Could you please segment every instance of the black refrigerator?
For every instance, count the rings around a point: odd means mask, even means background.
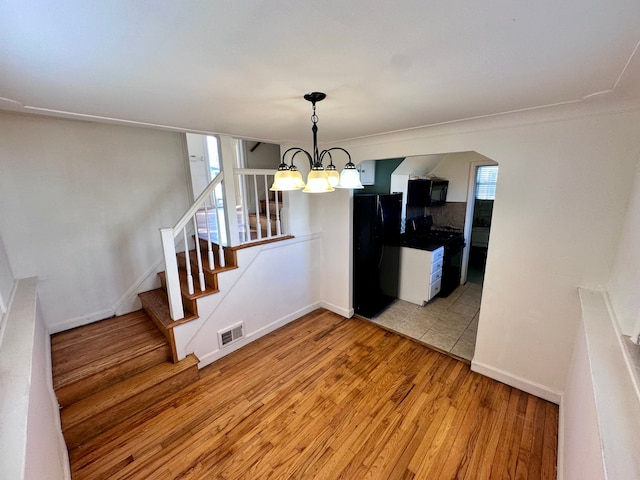
[[[402,199],[402,192],[391,194],[363,194],[354,196],[354,232],[353,255],[354,284],[353,289],[353,301],[355,313],[371,319],[397,298],[399,277],[400,234]]]

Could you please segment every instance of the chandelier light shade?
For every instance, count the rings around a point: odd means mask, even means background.
[[[364,188],[361,183],[359,173],[352,161],[350,155],[345,149],[338,147],[329,148],[320,152],[317,145],[318,118],[316,114],[316,103],[326,98],[326,94],[319,92],[314,92],[304,95],[304,99],[312,103],[312,115],[313,155],[301,148],[297,147],[290,148],[283,153],[282,160],[275,175],[273,184],[269,190],[276,191],[302,190],[307,193],[318,193],[333,192],[335,188],[356,189]],[[298,154],[304,154],[309,162],[310,170],[306,184],[293,161]],[[331,152],[340,151],[347,155],[348,161],[340,175],[334,165]],[[329,157],[329,165],[325,168],[322,163],[325,156]],[[286,161],[286,155],[293,151],[288,165]]]

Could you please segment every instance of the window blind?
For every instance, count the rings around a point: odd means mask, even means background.
[[[495,195],[498,172],[498,165],[493,165],[491,166],[481,166],[477,168],[476,187],[475,198],[481,200],[495,200]]]

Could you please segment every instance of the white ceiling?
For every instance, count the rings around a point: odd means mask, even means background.
[[[575,102],[594,95],[639,96],[640,62],[634,55],[640,36],[640,0],[399,0],[395,1],[349,0],[119,0],[87,1],[0,0],[0,108],[40,113],[71,112],[75,114],[170,126],[187,130],[223,133],[279,143],[286,140],[302,141],[310,139],[310,104],[301,98],[308,91],[325,91],[328,99],[318,104],[319,136],[322,141],[332,141],[560,103]]]

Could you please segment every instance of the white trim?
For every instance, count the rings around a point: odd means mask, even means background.
[[[141,293],[140,289],[143,283],[155,275],[156,277],[154,285],[151,289],[159,288],[160,284],[159,280],[157,276],[163,266],[163,260],[159,259],[154,265],[136,279],[128,290],[115,302],[115,306],[113,309],[115,315],[120,315],[131,312],[133,310],[119,310],[125,302],[130,301],[134,297]],[[147,289],[142,291],[148,291]]]
[[[354,308],[349,308],[345,309],[345,308],[326,302],[320,302],[322,307],[345,318],[349,318],[353,317],[354,313]]]
[[[75,317],[54,325],[48,326],[50,334],[53,334],[68,330],[112,317],[115,315],[114,310],[110,308]]]
[[[566,420],[566,415],[564,403],[564,394],[562,394],[559,406],[558,429],[557,457],[556,472],[556,480],[564,480],[565,441],[565,434],[566,428],[565,424]]]
[[[461,285],[467,281],[469,257],[470,257],[473,218],[475,207],[475,193],[477,168],[481,166],[486,166],[499,165],[499,163],[488,158],[485,160],[475,160],[469,163],[469,171],[467,197],[467,203],[463,233],[466,243],[463,253],[461,276]]]
[[[640,460],[637,455],[637,449],[640,444],[640,399],[628,365],[620,334],[614,320],[611,316],[611,310],[606,292],[582,288],[578,288],[586,338],[589,367],[594,394],[600,443],[605,471],[607,478],[640,478]]]
[[[222,350],[218,349],[203,356],[198,364],[198,368],[202,368],[250,343],[307,314],[323,306],[317,302],[278,319],[259,329],[246,335],[245,337]]]
[[[13,302],[17,288],[18,280],[15,278],[12,287],[8,297],[6,305],[0,305],[3,309],[0,312],[0,346],[2,342],[6,324],[11,306]],[[2,298],[0,296],[0,303],[2,302]]]
[[[512,374],[485,364],[472,360],[471,365],[471,370],[508,385],[538,397],[556,404],[560,404],[562,396],[561,392],[551,390],[547,387],[524,378]]]
[[[130,304],[127,308],[121,309],[126,302],[133,301],[136,296],[141,292],[141,286],[150,278],[157,274],[162,265],[162,259],[135,280],[129,289],[115,302],[113,307],[78,316],[64,321],[48,327],[51,334],[57,333],[118,315],[129,313],[142,307],[135,307],[132,309]],[[159,280],[156,279],[153,285],[149,290],[159,287]]]

